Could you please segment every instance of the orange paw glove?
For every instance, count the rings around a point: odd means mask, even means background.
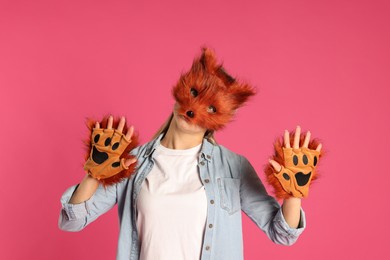
[[[88,124],[91,132],[90,140],[87,141],[88,147],[88,154],[83,168],[94,178],[98,180],[105,185],[110,185],[119,182],[123,179],[129,177],[134,170],[134,166],[135,158],[128,153],[138,145],[138,138],[133,135],[133,128],[129,128],[128,132],[125,136],[122,132],[125,127],[126,121],[124,118],[115,120],[111,117],[105,117],[100,123],[89,120]],[[126,164],[126,160],[130,160],[131,164],[130,165]],[[101,124],[103,128],[99,128]],[[118,129],[113,129],[114,126]]]
[[[318,177],[317,168],[319,160],[322,155],[321,150],[322,146],[317,139],[310,141],[310,132],[300,135],[300,127],[298,126],[295,133],[289,134],[287,130],[284,135],[284,147],[279,139],[274,143],[275,150],[275,154],[269,165],[266,166],[265,171],[268,183],[274,188],[275,194],[278,199],[286,199],[292,197],[302,198],[308,196],[310,183]],[[289,141],[294,138],[293,142]]]
[[[279,181],[285,191],[295,197],[301,198],[302,197],[307,197],[312,177],[316,175],[316,167],[320,153],[319,151],[313,150],[303,147],[299,149],[287,148],[283,148],[284,165],[285,166],[281,165],[281,169],[278,173],[274,173],[275,176]]]

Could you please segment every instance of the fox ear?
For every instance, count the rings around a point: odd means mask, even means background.
[[[209,48],[205,47],[202,48],[202,53],[199,59],[200,64],[202,64],[203,68],[209,73],[215,75],[222,80],[226,87],[228,87],[234,83],[235,82],[235,78],[228,74],[222,65],[223,64],[218,64],[218,62],[215,54],[213,50]]]
[[[221,64],[216,71],[215,73],[219,79],[220,78],[222,80],[226,87],[229,87],[236,82],[235,78],[234,78],[226,72],[224,68],[223,68]]]
[[[246,103],[250,97],[256,94],[256,92],[254,88],[248,84],[246,83],[241,83],[234,82],[237,84],[232,84],[229,88],[230,95],[233,102],[233,109],[236,109],[244,105],[245,101]]]
[[[210,73],[210,74],[214,73],[218,66],[217,64],[217,60],[215,54],[210,48],[204,47],[203,46],[202,51],[202,52],[200,56],[194,59],[191,69],[194,72]]]
[[[210,48],[204,47],[202,47],[202,53],[200,58],[199,61],[207,72],[212,73],[216,70],[217,66],[217,60],[214,51],[213,52]]]

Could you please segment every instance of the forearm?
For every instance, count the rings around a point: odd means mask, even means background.
[[[96,191],[99,185],[99,181],[95,179],[90,176],[91,175],[86,174],[74,193],[73,194],[69,202],[69,203],[74,204],[78,204],[83,202],[87,200],[92,197],[92,196]]]
[[[285,199],[282,206],[282,212],[285,219],[288,225],[292,228],[297,228],[299,225],[300,221],[300,217],[301,199],[292,197],[293,198]]]

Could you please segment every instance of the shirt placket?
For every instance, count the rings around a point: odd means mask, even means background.
[[[214,232],[215,226],[214,219],[215,221],[215,209],[216,205],[215,200],[215,195],[214,191],[213,186],[209,172],[210,167],[208,167],[211,162],[211,156],[203,154],[202,155],[199,160],[198,166],[199,170],[200,178],[204,186],[206,194],[208,206],[207,204],[207,217],[206,228],[204,233],[202,249],[201,260],[207,260],[211,259],[211,250],[213,249],[212,240]]]

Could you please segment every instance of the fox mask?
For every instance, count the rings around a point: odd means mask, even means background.
[[[231,121],[234,115],[235,111],[247,101],[249,97],[255,94],[255,90],[248,84],[240,82],[228,74],[223,67],[222,64],[218,64],[214,52],[208,48],[202,48],[202,52],[200,56],[194,59],[191,69],[187,72],[182,74],[177,83],[172,89],[172,93],[179,106],[178,114],[184,116],[190,124],[195,124],[209,130],[218,130],[224,127],[227,123]]]

